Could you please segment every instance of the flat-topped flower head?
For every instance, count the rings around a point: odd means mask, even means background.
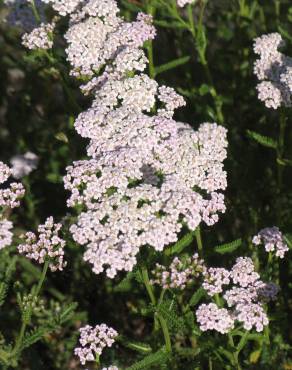
[[[5,219],[0,220],[0,250],[10,245],[11,245],[12,241],[13,233],[9,230],[11,230],[13,226],[12,222]]]
[[[230,282],[230,272],[227,270],[223,268],[214,268],[210,267],[212,268],[208,268],[204,274],[204,281],[202,286],[207,292],[209,296],[214,296],[214,295],[222,292],[223,291],[223,287],[224,285],[228,285]]]
[[[13,208],[18,207],[20,203],[20,199],[24,196],[25,191],[23,185],[20,183],[10,183],[5,189],[5,185],[4,183],[8,180],[12,173],[12,170],[6,165],[2,162],[0,160],[0,184],[4,184],[4,189],[1,185],[0,192],[0,208]]]
[[[276,109],[282,106],[291,107],[292,105],[292,75],[291,71],[292,69],[292,58],[281,53],[278,49],[285,45],[284,41],[279,33],[270,33],[254,39],[254,52],[259,55],[259,59],[256,60],[254,64],[254,73],[261,82],[257,86],[258,94],[258,98],[265,103],[266,107]]]
[[[253,237],[253,244],[258,246],[262,244],[265,248],[266,252],[275,252],[275,256],[280,258],[282,259],[289,250],[288,246],[284,239],[284,237],[282,233],[279,229],[279,228],[274,226],[274,227],[262,229],[257,235]]]
[[[208,304],[201,304],[196,311],[196,317],[200,327],[201,331],[213,330],[217,331],[222,334],[226,334],[227,333],[234,328],[234,318],[230,314],[227,309],[223,308],[219,308],[216,304],[212,303]]]
[[[20,253],[25,255],[26,257],[35,261],[40,264],[46,263],[44,262],[49,260],[49,268],[53,271],[62,270],[66,266],[66,262],[64,260],[64,249],[66,242],[59,235],[62,225],[58,223],[54,223],[53,217],[49,217],[44,224],[38,226],[38,234],[31,232],[27,232],[24,236],[25,243],[18,246],[18,249]]]
[[[204,263],[204,261],[199,258],[198,254],[194,254],[193,256],[182,260],[177,257],[174,258],[168,269],[164,265],[156,264],[156,268],[152,271],[153,277],[150,283],[160,285],[164,289],[179,289],[183,290],[187,286],[195,283],[197,279],[201,276],[206,269]]]
[[[238,257],[235,264],[232,268],[230,276],[235,284],[239,284],[242,287],[246,287],[251,284],[252,284],[257,281],[260,277],[258,273],[255,270],[253,262],[250,257]]]
[[[39,26],[35,28],[29,33],[25,33],[22,37],[22,44],[27,48],[33,50],[40,49],[47,50],[52,48],[53,44],[53,32],[56,25],[55,22],[51,22],[53,23],[43,23]]]
[[[75,348],[74,352],[79,358],[81,364],[83,365],[87,362],[93,362],[102,354],[103,350],[107,347],[111,347],[115,340],[118,334],[114,329],[109,327],[105,324],[101,324],[94,327],[87,325],[80,329],[80,336],[79,340],[80,346]]]

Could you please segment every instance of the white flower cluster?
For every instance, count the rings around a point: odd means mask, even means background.
[[[177,257],[174,258],[168,269],[163,265],[157,264],[155,268],[152,272],[153,276],[151,283],[160,285],[164,289],[185,289],[187,285],[193,283],[195,278],[197,278],[202,275],[206,269],[203,260],[199,258],[198,254],[195,254],[191,257],[189,257],[182,261]]]
[[[34,170],[37,168],[38,162],[39,160],[37,155],[31,152],[27,152],[23,155],[17,155],[13,156],[10,160],[12,176],[16,179],[19,179],[29,174]]]
[[[35,17],[32,7],[32,0],[4,0],[4,4],[8,6],[9,10],[9,13],[6,20],[10,25],[15,26],[19,28],[25,32],[31,32],[34,28],[38,26],[38,23]],[[44,5],[41,0],[33,0],[41,20],[43,23],[45,20],[45,10]]]
[[[215,330],[221,333],[225,333],[232,329],[236,322],[240,322],[246,330],[251,330],[254,328],[259,332],[263,331],[264,326],[268,325],[269,320],[262,304],[275,299],[279,290],[278,286],[272,283],[265,283],[260,280],[259,274],[255,272],[253,263],[251,259],[247,257],[239,257],[230,272],[224,269],[218,268],[210,268],[205,275],[205,279],[203,286],[210,297],[223,292],[222,296],[229,309],[223,309],[212,303],[208,305],[204,304],[200,305],[196,313],[197,319],[200,325],[201,330]],[[229,285],[232,281],[232,286],[223,291],[223,285]]]
[[[72,75],[93,77],[81,90],[86,94],[94,94],[93,105],[76,119],[75,128],[81,136],[90,140],[87,152],[92,159],[76,162],[68,168],[64,180],[66,189],[72,192],[67,206],[83,205],[84,210],[71,230],[75,241],[87,248],[84,259],[93,265],[93,271],[98,274],[105,270],[109,277],[113,277],[121,270],[131,271],[136,262],[136,256],[142,246],[149,245],[160,251],[167,245],[176,241],[184,223],[193,231],[202,221],[210,225],[218,221],[218,212],[225,212],[224,196],[219,192],[227,187],[226,176],[222,163],[226,156],[226,130],[214,123],[203,123],[195,133],[189,124],[176,122],[172,118],[175,109],[185,104],[183,99],[173,89],[163,86],[159,88],[158,83],[142,73],[148,61],[141,48],[146,40],[154,38],[155,32],[150,15],[138,14],[136,22],[125,22],[118,14],[117,2],[113,0],[103,0],[99,2],[90,1],[80,5],[70,16],[70,27],[65,36],[68,42],[67,55],[72,67]],[[159,108],[157,116],[152,112],[156,103]],[[103,71],[99,78],[94,75],[99,71]]]
[[[265,248],[266,252],[275,252],[276,257],[283,258],[284,258],[285,255],[289,250],[288,246],[284,239],[283,235],[279,228],[274,226],[274,227],[262,229],[257,235],[253,237],[252,241],[253,243],[254,244],[258,246],[263,244]]]
[[[35,28],[29,33],[25,33],[22,37],[22,44],[29,49],[33,50],[36,49],[45,49],[43,50],[51,49],[53,45],[53,36],[52,34],[54,30],[56,25],[55,22],[51,22],[53,23],[43,23],[39,26]]]
[[[209,296],[213,296],[214,295],[222,292],[223,290],[222,286],[227,285],[230,283],[230,272],[227,270],[223,268],[208,268],[204,274],[204,281],[202,285],[203,287],[207,292]]]
[[[234,328],[234,320],[226,308],[219,308],[216,304],[212,303],[204,304],[200,305],[196,312],[197,321],[200,325],[200,329],[203,331],[211,330],[215,330],[223,334],[227,333]]]
[[[24,189],[22,184],[16,183],[11,183],[8,188],[3,188],[3,184],[8,180],[12,173],[12,170],[6,165],[0,161],[0,214],[0,250],[12,244],[13,233],[10,231],[13,227],[12,222],[6,219],[2,212],[7,208],[13,208],[19,206],[19,201],[24,195]]]
[[[49,267],[53,272],[58,270],[62,271],[66,264],[64,260],[64,249],[66,242],[59,237],[59,233],[62,227],[62,225],[58,223],[54,223],[53,217],[48,217],[44,225],[38,225],[38,235],[32,232],[27,232],[24,237],[25,239],[25,244],[20,244],[18,247],[19,252],[24,255],[30,259],[34,260],[40,264],[43,264],[47,259],[49,262]]]
[[[18,207],[20,203],[20,199],[24,196],[25,191],[21,183],[10,183],[8,187],[6,188],[0,188],[0,208],[13,208]],[[7,181],[11,174],[11,169],[6,165],[2,162],[0,160],[0,185]]]
[[[109,366],[111,367],[103,368],[101,369],[103,370],[119,370],[118,367],[114,366]]]
[[[272,34],[267,34],[255,39],[254,46],[254,52],[260,56],[256,61],[254,65],[254,72],[255,74],[261,82],[257,85],[258,95],[259,99],[265,103],[266,107],[276,109],[281,106],[292,107],[292,58],[285,55],[278,51],[278,48],[284,46],[284,41],[279,33],[270,33]]]
[[[184,7],[185,5],[194,3],[195,0],[177,0],[177,5],[180,7]]]
[[[87,325],[80,329],[80,337],[79,342],[81,346],[75,348],[74,352],[79,358],[81,364],[83,365],[87,362],[91,361],[95,361],[96,357],[100,356],[105,347],[111,347],[115,340],[118,334],[114,329],[109,327],[105,324],[101,324],[94,327]],[[114,366],[110,366],[108,370],[113,370],[118,369]]]
[[[14,227],[13,226],[12,222],[7,220],[8,219],[0,219],[0,250],[7,246],[11,245],[12,241],[13,234],[10,230]]]
[[[79,4],[83,2],[83,0],[42,0],[43,2],[47,4],[51,4],[54,10],[58,12],[61,16],[66,16],[66,15],[71,13],[77,8]]]

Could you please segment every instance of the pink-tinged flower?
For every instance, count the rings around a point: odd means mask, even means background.
[[[274,226],[274,227],[262,229],[257,235],[253,237],[253,244],[258,246],[260,245],[264,245],[266,252],[275,252],[275,256],[280,258],[282,259],[289,250],[288,246],[284,239],[284,237],[282,233],[279,229],[279,228]]]
[[[111,347],[115,340],[118,334],[114,329],[109,327],[105,324],[101,324],[94,327],[87,325],[80,329],[80,340],[79,338],[80,347],[76,347],[74,351],[75,355],[79,357],[80,362],[83,366],[87,362],[92,362],[102,354],[103,350],[107,347]],[[108,369],[115,369],[115,367],[111,367]]]

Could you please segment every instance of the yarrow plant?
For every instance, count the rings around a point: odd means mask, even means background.
[[[53,272],[57,270],[62,270],[66,266],[66,262],[64,260],[64,248],[66,243],[63,239],[59,237],[59,233],[61,229],[62,225],[59,223],[54,223],[53,217],[49,217],[44,224],[38,226],[38,236],[32,232],[26,233],[24,237],[25,241],[25,244],[19,244],[18,249],[19,253],[23,254],[30,259],[34,260],[38,263],[43,264],[47,259],[49,262],[49,267]]]
[[[282,259],[289,250],[288,246],[284,239],[284,237],[282,233],[279,229],[279,228],[274,226],[274,227],[262,229],[258,234],[254,236],[252,240],[254,245],[258,246],[260,245],[264,245],[266,253],[267,252],[275,252],[275,256],[280,258]]]
[[[74,353],[79,357],[81,365],[83,365],[87,362],[91,362],[96,360],[102,353],[105,347],[111,347],[115,340],[118,334],[114,329],[109,327],[105,324],[101,324],[94,327],[87,325],[80,329],[80,338],[79,340],[81,347],[75,348]]]
[[[245,167],[237,164],[234,143],[242,148],[242,135],[236,128],[244,124],[230,115],[233,95],[225,97],[229,76],[222,83],[211,75],[214,68],[208,59],[231,40],[233,14],[220,14],[229,26],[218,30],[209,15],[219,4],[206,1],[182,0],[117,1],[113,0],[5,0],[8,9],[6,20],[8,24],[16,26],[27,72],[33,81],[45,82],[45,104],[35,104],[36,98],[28,93],[26,83],[8,91],[13,96],[16,89],[25,89],[24,100],[26,109],[33,108],[33,128],[38,132],[31,146],[38,155],[26,151],[27,134],[31,134],[30,120],[16,152],[26,154],[10,156],[11,169],[0,161],[0,251],[4,259],[0,266],[0,307],[5,303],[10,285],[16,290],[16,300],[20,313],[20,327],[13,340],[0,334],[0,364],[5,370],[30,366],[30,355],[22,359],[22,353],[42,339],[49,350],[58,353],[52,367],[74,369],[87,366],[104,370],[180,369],[207,368],[241,369],[240,353],[245,354],[244,367],[269,366],[268,355],[277,364],[276,356],[270,347],[284,339],[272,334],[285,299],[277,297],[283,292],[282,267],[271,256],[285,258],[289,248],[288,220],[284,222],[280,201],[267,209],[280,227],[264,228],[250,240],[250,235],[212,248],[214,241],[225,239],[226,227],[219,224],[213,228],[228,210],[226,225],[234,221],[230,234],[234,235],[241,230],[247,230],[236,213],[242,204],[231,197],[226,200],[227,174],[224,165],[227,155],[227,129],[230,120],[234,125],[228,134],[231,145],[230,170]],[[285,45],[281,34],[271,33],[254,39],[254,52],[259,56],[254,65],[254,72],[258,79],[258,97],[267,108],[280,109],[280,131],[278,140],[249,131],[248,135],[258,143],[275,150],[277,163],[277,180],[270,180],[277,199],[283,190],[283,168],[291,165],[285,151],[286,108],[291,107],[291,58],[280,52]],[[241,35],[262,5],[251,5],[241,1],[236,16]],[[11,181],[12,177],[23,181],[27,189],[24,206],[15,219],[24,214],[28,218],[13,230],[11,209],[19,206],[24,190],[23,185]],[[230,86],[238,86],[240,76],[247,76],[246,48],[229,68],[236,70],[237,78]],[[173,53],[176,58],[156,67],[156,53],[171,39],[173,47],[157,60],[160,64]],[[51,193],[53,183],[59,193],[63,177],[68,202],[58,198],[58,208]],[[47,179],[50,185],[38,188],[28,175],[38,167],[33,177]],[[251,245],[263,245],[269,256],[264,272],[260,252]],[[51,278],[43,300],[41,294],[47,274],[57,272],[61,279]],[[255,205],[248,208],[249,218],[257,224],[261,216]],[[209,121],[198,124],[183,122],[183,118],[194,115]],[[83,299],[80,312],[75,314],[74,296]],[[118,331],[104,324],[90,326],[88,322],[106,322],[106,317]],[[89,283],[99,278],[97,297]],[[288,352],[285,345],[276,345],[282,358]],[[208,36],[214,33],[218,36],[218,43],[210,45]],[[174,87],[167,86],[169,71],[178,68],[170,79]],[[236,259],[224,257],[236,250],[240,251]],[[237,185],[230,173],[231,195]],[[17,58],[10,54],[5,60],[8,66]],[[179,44],[182,36],[194,49]],[[283,11],[278,1],[275,6],[279,18]],[[243,98],[244,113],[252,111]],[[68,260],[70,279],[63,273]],[[11,285],[12,273],[17,273],[17,282]],[[87,143],[85,156],[81,151],[84,139]],[[27,291],[26,286],[35,279],[36,283]],[[54,211],[44,213],[38,206]],[[45,159],[46,145],[51,154]],[[54,94],[60,102],[54,107]],[[215,67],[220,71],[221,57]],[[246,201],[242,207],[246,218]],[[36,200],[33,192],[42,194]],[[37,220],[45,216],[43,225]],[[282,201],[290,202],[288,194]],[[137,356],[127,356],[132,350]],[[71,134],[74,127],[78,135]],[[29,220],[35,224],[28,228]]]
[[[265,103],[266,107],[276,109],[282,106],[287,107],[291,107],[292,103],[292,58],[281,53],[278,49],[283,47],[285,44],[280,34],[278,33],[271,33],[255,39],[254,44],[254,52],[260,56],[256,61],[254,65],[254,73],[261,82],[257,85],[258,95],[259,99]]]

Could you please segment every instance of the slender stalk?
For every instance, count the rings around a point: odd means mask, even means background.
[[[30,2],[33,13],[35,18],[37,22],[37,23],[41,23],[41,19],[35,3],[35,0],[33,0]]]
[[[233,362],[232,366],[233,365],[235,369],[240,370],[241,370],[241,369],[238,359],[238,353],[236,352],[232,352]],[[228,335],[228,339],[229,345],[233,348],[235,347],[234,340],[233,341],[233,337],[229,332]]]
[[[201,258],[203,255],[203,246],[201,234],[200,226],[198,226],[195,231],[196,243],[197,241],[198,251]]]
[[[206,56],[206,52],[205,48],[201,48],[198,44],[198,37],[202,37],[203,27],[203,22],[204,14],[207,2],[202,0],[200,10],[198,26],[197,27],[197,32],[196,30],[193,17],[192,7],[193,6],[189,5],[188,10],[188,29],[194,39],[199,58],[199,62],[200,62],[204,70],[206,76],[207,82],[210,88],[210,94],[213,98],[217,119],[220,124],[224,124],[224,118],[222,110],[222,103],[220,98],[218,94],[210,71],[209,65]]]
[[[19,352],[26,329],[29,324],[25,319],[22,323],[19,334],[16,340],[15,345],[11,353],[11,356],[17,355],[18,351]],[[44,282],[49,265],[49,261],[46,261],[43,267],[42,273],[40,279],[36,288],[33,293],[31,298],[32,302],[37,298],[40,292]],[[29,309],[31,312],[31,307]],[[30,318],[30,313],[29,316]]]
[[[279,161],[277,161],[278,175],[278,189],[277,189],[279,193],[281,192],[283,180],[283,165],[279,163],[283,159],[285,144],[286,119],[285,112],[282,108],[280,112],[279,131],[278,143],[277,152],[277,158]]]
[[[155,77],[155,68],[154,63],[153,48],[153,44],[152,40],[149,40],[146,47],[148,56],[149,66],[149,74],[150,78],[154,79]],[[154,17],[155,13],[155,9],[153,5],[151,0],[149,0],[147,6],[147,13],[152,16]]]
[[[170,337],[169,332],[166,321],[165,320],[159,312],[156,312],[154,316],[154,321],[156,327],[156,325],[157,320],[158,320],[162,330],[167,351],[171,352],[172,350]],[[141,272],[142,278],[148,294],[152,304],[156,306],[156,299],[153,291],[152,286],[150,283],[148,272],[145,266],[141,270]]]

